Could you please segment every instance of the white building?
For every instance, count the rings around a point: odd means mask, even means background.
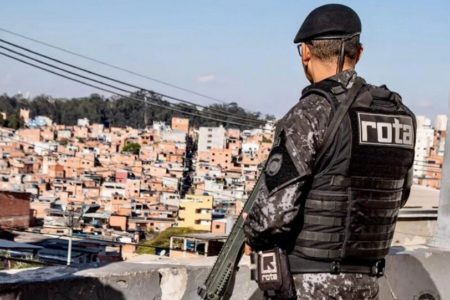
[[[28,127],[33,128],[49,126],[51,126],[53,123],[51,119],[45,116],[37,116],[33,119],[31,119],[26,123]]]
[[[120,196],[125,196],[126,192],[126,184],[113,182],[105,182],[101,187],[100,193],[100,197],[103,198],[110,199],[115,194],[122,195]]]
[[[180,143],[184,144],[186,140],[186,133],[182,131],[176,130],[165,130],[161,132],[161,138],[163,141],[167,141]]]
[[[57,149],[58,144],[56,143],[38,142],[34,142],[34,152],[39,155],[47,155],[53,151],[56,151]]]
[[[176,190],[178,189],[179,179],[172,177],[162,177],[162,183],[164,187],[172,188]]]
[[[419,116],[421,115],[417,116],[416,115],[417,128],[421,128],[425,126],[425,124],[431,125],[431,120],[424,116]]]
[[[226,132],[225,128],[221,126],[221,127],[199,127],[198,147],[198,151],[207,151],[213,149],[224,149],[226,142],[225,134]]]
[[[267,134],[273,134],[275,130],[275,120],[273,121],[267,121],[264,126],[263,128],[263,132]]]
[[[85,118],[81,119],[78,119],[77,121],[77,125],[79,126],[86,127],[84,126],[89,126],[89,119]]]
[[[438,115],[436,116],[435,125],[435,129],[439,131],[446,131],[447,123],[448,119],[446,115]]]
[[[426,174],[426,169],[424,166],[428,157],[430,154],[430,150],[433,145],[434,137],[434,130],[431,125],[431,120],[423,116],[417,116],[417,123],[416,142],[415,151],[414,174],[415,177],[424,177]]]
[[[259,144],[254,142],[249,142],[251,143],[243,143],[242,145],[242,149],[243,153],[253,156],[257,154],[259,149]]]
[[[58,130],[57,133],[57,138],[60,139],[70,139],[72,135],[72,131],[67,129],[61,129],[63,130]]]
[[[160,198],[160,203],[168,205],[177,206],[177,208],[180,204],[180,195],[176,192],[162,192]]]
[[[171,129],[169,125],[168,127],[168,125],[164,123],[166,122],[159,121],[155,121],[154,123],[153,121],[152,128],[158,132],[169,130]]]

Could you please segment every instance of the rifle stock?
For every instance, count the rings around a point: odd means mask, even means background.
[[[244,222],[243,213],[248,213],[252,207],[256,199],[257,193],[264,181],[263,179],[264,175],[262,174],[259,178],[250,196],[246,202],[227,239],[216,260],[203,286],[198,288],[198,293],[201,298],[205,300],[222,300],[229,299],[231,296],[233,291],[235,275],[238,269],[238,264],[243,254],[243,249],[245,238],[243,227]]]

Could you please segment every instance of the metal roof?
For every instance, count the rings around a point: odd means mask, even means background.
[[[0,240],[0,249],[15,249],[13,250],[22,249],[41,249],[44,247],[32,245],[31,244],[19,243],[7,240],[1,239]]]

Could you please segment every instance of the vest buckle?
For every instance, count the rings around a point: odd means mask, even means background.
[[[380,277],[384,276],[385,268],[385,259],[381,259],[381,260],[376,261],[374,265],[371,268],[371,275],[373,276]]]
[[[330,269],[330,273],[336,275],[341,273],[341,266],[339,261],[333,261],[331,264]]]

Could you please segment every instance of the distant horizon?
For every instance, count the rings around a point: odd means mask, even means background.
[[[23,98],[29,100],[27,101],[32,101],[35,97],[44,96],[48,96],[54,99],[65,99],[70,100],[74,99],[85,98],[93,94],[98,94],[104,97],[108,98],[114,96],[108,95],[104,95],[100,93],[93,92],[92,94],[82,96],[72,97],[54,97],[51,95],[42,93],[34,96],[24,97]],[[432,126],[434,126],[434,123],[439,116],[447,116],[448,118],[449,114],[447,113],[438,113],[431,117],[427,115],[423,114],[416,114],[416,117],[424,117],[430,119],[432,123]],[[14,95],[10,95],[4,92],[2,93],[0,91],[0,95],[2,94],[8,96],[9,97],[13,97],[17,95],[22,95],[23,97],[23,93],[19,92]],[[270,114],[268,114],[260,112],[259,113],[261,113],[261,117],[264,117]],[[275,116],[278,121],[282,117]],[[184,118],[189,118],[191,117],[187,116],[183,115]],[[257,111],[253,111],[257,114],[259,112]],[[211,105],[214,104],[218,104],[216,103],[211,103]],[[161,121],[156,121],[159,122]]]

